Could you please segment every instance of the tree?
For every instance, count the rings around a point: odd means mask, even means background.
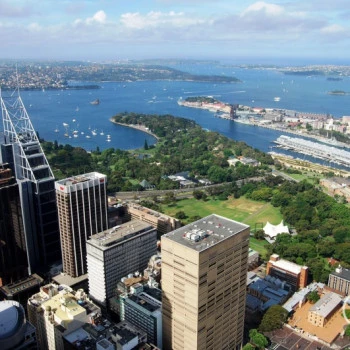
[[[348,325],[345,330],[345,333],[344,334],[349,337],[350,337],[350,325]]]
[[[263,240],[265,238],[265,234],[264,230],[260,229],[262,230],[257,230],[254,234],[254,238],[255,238],[259,240]]]
[[[187,217],[186,213],[183,211],[178,211],[177,213],[176,211],[175,217],[180,220],[186,219]]]
[[[320,298],[320,297],[317,291],[316,290],[311,292],[307,295],[307,300],[311,302],[313,304],[317,302]]]
[[[144,149],[147,150],[149,149],[148,143],[146,139],[145,140],[144,145]]]
[[[266,312],[259,326],[259,331],[264,332],[268,332],[277,329],[282,328],[282,327],[284,323],[287,319],[288,313],[289,312],[282,307],[283,306],[277,305],[272,305]]]
[[[255,348],[252,344],[248,343],[243,346],[243,350],[255,350]]]
[[[249,332],[249,334],[250,342],[260,349],[264,349],[267,346],[268,342],[266,338],[263,334],[259,333],[257,329],[251,329]]]

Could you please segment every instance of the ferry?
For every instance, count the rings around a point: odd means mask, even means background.
[[[277,102],[281,101],[280,100],[280,97],[274,97],[274,101]]]
[[[99,105],[100,104],[100,100],[98,99],[95,100],[90,102],[91,105]]]

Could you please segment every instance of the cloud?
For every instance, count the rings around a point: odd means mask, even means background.
[[[248,16],[253,14],[254,16],[259,15],[262,13],[265,15],[270,16],[278,16],[283,15],[284,11],[283,7],[279,6],[280,5],[271,4],[260,1],[249,6],[241,13],[241,17]]]
[[[97,12],[91,18],[87,18],[86,21],[87,24],[98,23],[102,24],[106,23],[106,19],[107,17],[105,12],[101,10]]]
[[[177,12],[171,11],[166,13],[157,11],[152,11],[144,15],[143,15],[138,12],[134,13],[126,13],[121,15],[120,23],[126,28],[135,29],[142,29],[162,27],[185,27],[199,24],[204,22],[205,20],[186,15],[182,12]]]

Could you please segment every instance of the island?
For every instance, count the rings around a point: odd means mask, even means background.
[[[331,95],[345,95],[350,94],[342,90],[332,90],[334,91],[329,91],[328,94]]]

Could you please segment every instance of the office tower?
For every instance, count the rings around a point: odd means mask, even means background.
[[[39,140],[18,92],[5,96],[1,93],[0,97],[3,123],[3,132],[1,144],[1,162],[9,163],[18,184],[20,196],[23,222],[26,240],[30,271],[45,267],[61,258],[57,212],[54,185],[54,177],[40,144]]]
[[[105,175],[95,172],[89,173],[60,180],[55,183],[59,221],[63,266],[63,271],[73,277],[78,277],[87,273],[86,256],[86,241],[94,234],[106,230],[108,226],[106,186],[107,180]]]
[[[24,277],[28,276],[28,270],[27,251],[23,223],[19,191],[18,186],[13,176],[8,164],[0,164],[0,286],[13,282]]]
[[[148,266],[148,262],[151,256],[156,254],[157,250],[157,232],[155,228],[143,222],[136,220],[132,220],[124,224],[94,235],[87,242],[87,260],[89,280],[89,293],[92,298],[102,304],[106,305],[109,298],[113,297],[117,284],[121,278],[136,271],[142,271]]]
[[[0,349],[5,350],[10,349],[15,350],[24,349],[37,349],[36,335],[36,331],[32,324],[27,321],[26,318],[24,309],[22,305],[15,301],[0,301]]]
[[[248,226],[220,216],[213,214],[202,219],[162,236],[161,240],[162,254],[163,349],[186,349],[190,350],[199,349],[240,349],[242,342],[244,321],[249,237],[250,231]]]

